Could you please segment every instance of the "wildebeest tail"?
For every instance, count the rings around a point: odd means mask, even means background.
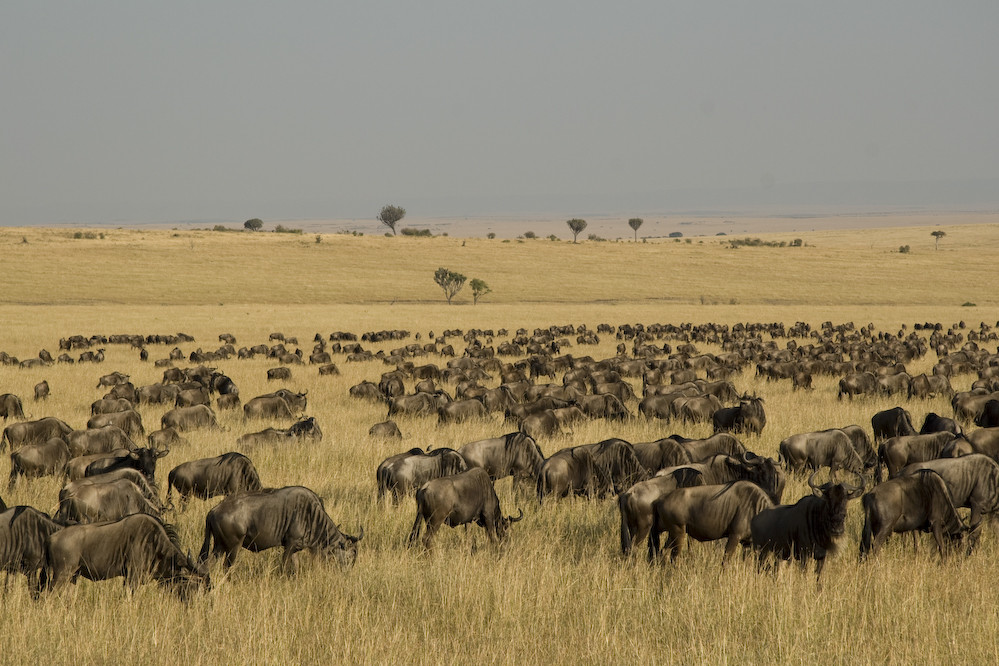
[[[878,461],[875,470],[875,483],[881,483],[883,478],[883,468],[885,464],[886,452],[883,442],[878,449]]]
[[[860,549],[860,557],[863,558],[871,549],[873,532],[872,517],[872,513],[874,509],[874,497],[870,494],[865,494],[862,499],[862,504],[865,518],[861,536]]]
[[[632,550],[632,536],[630,526],[627,519],[627,509],[626,505],[630,498],[630,494],[626,492],[619,495],[618,500],[621,524],[620,531],[621,546],[623,555],[628,556]]]
[[[412,547],[420,535],[423,523],[424,517],[422,509],[422,504],[421,500],[423,491],[422,489],[417,491],[416,502],[417,508],[415,520],[407,542],[408,546]]]
[[[198,564],[203,564],[208,561],[211,549],[213,536],[213,528],[212,530],[213,517],[211,512],[209,512],[205,521],[205,536],[198,558]]]

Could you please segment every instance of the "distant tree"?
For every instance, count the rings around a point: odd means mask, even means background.
[[[377,218],[379,221],[390,229],[394,236],[396,233],[396,224],[405,217],[406,213],[405,209],[401,207],[392,205],[386,205],[381,210]]]
[[[467,280],[466,276],[443,267],[439,267],[434,275],[434,280],[443,290],[448,303],[450,305],[454,296],[461,290]]]
[[[479,298],[491,292],[491,290],[487,284],[482,280],[474,277],[469,283],[473,297],[473,305],[477,304]]]
[[[587,224],[586,220],[575,218],[567,221],[567,224],[573,234],[573,243],[576,243],[578,235],[586,228]]]
[[[930,233],[935,239],[935,250],[938,249],[938,245],[939,241],[942,237],[946,236],[946,232],[940,230],[936,230]]]
[[[631,218],[628,222],[629,226],[634,230],[635,234],[635,240],[637,243],[637,232],[644,222],[643,218]]]
[[[258,218],[255,218],[244,221],[244,228],[250,231],[259,231],[263,226],[263,221]]]

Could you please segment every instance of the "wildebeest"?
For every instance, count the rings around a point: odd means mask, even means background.
[[[305,417],[286,429],[268,428],[262,431],[242,435],[237,440],[237,446],[253,446],[271,443],[290,442],[298,441],[302,439],[313,439],[318,441],[323,438],[322,432],[314,417]]]
[[[621,522],[621,545],[623,556],[631,555],[633,544],[648,536],[653,520],[653,504],[667,493],[676,489],[704,484],[699,471],[686,467],[679,467],[668,475],[655,477],[637,483],[619,495],[618,500]]]
[[[369,436],[373,437],[377,437],[385,439],[400,439],[404,436],[394,420],[388,420],[373,425],[369,430]]]
[[[44,400],[48,398],[50,394],[50,387],[47,381],[43,380],[35,385],[33,389],[34,397],[34,401]],[[2,403],[2,397],[0,397],[0,403]],[[0,411],[2,411],[1,407]]]
[[[751,521],[751,533],[753,545],[757,551],[759,566],[763,566],[769,556],[776,558],[775,571],[781,560],[789,561],[792,557],[804,566],[809,558],[816,561],[816,577],[820,576],[827,555],[835,552],[838,539],[843,535],[848,501],[857,497],[864,491],[864,481],[862,475],[856,474],[859,485],[829,482],[819,485],[815,484],[816,470],[807,480],[814,494],[805,496],[793,505],[778,505],[761,512]]]
[[[704,485],[720,485],[741,480],[750,481],[760,486],[770,497],[775,504],[780,502],[785,484],[785,478],[774,460],[747,452],[738,458],[721,454],[701,462],[685,464],[680,466],[693,469],[701,473]],[[656,474],[661,476],[672,473],[676,468],[665,468]]]
[[[173,427],[168,427],[151,433],[147,436],[147,440],[150,447],[160,449],[168,449],[178,445],[186,445],[190,442],[180,435],[178,430]]]
[[[41,588],[39,574],[45,563],[45,542],[50,535],[60,530],[62,526],[52,520],[50,516],[29,506],[5,507],[0,500],[0,568],[7,573],[22,573],[27,577],[29,590],[33,598],[37,598]]]
[[[592,452],[588,448],[570,447],[557,452],[545,460],[539,470],[537,482],[537,492],[539,503],[543,503],[546,497],[562,498],[571,495],[583,495],[587,497],[601,496],[611,489],[611,480],[606,470],[597,463]]]
[[[0,452],[8,445],[12,450],[19,446],[42,443],[54,437],[65,437],[74,430],[69,425],[55,417],[46,417],[35,421],[26,421],[10,425],[5,428],[0,443]]]
[[[194,388],[182,389],[177,395],[174,401],[175,407],[188,407],[196,405],[210,405],[211,399],[208,390],[202,386]]]
[[[25,418],[21,399],[17,395],[8,393],[0,395],[0,418],[6,419],[10,418],[15,419],[21,419]]]
[[[118,448],[134,449],[135,445],[129,436],[120,428],[114,425],[108,425],[101,428],[81,430],[74,431],[65,436],[72,457],[98,453],[106,453]]]
[[[724,407],[715,411],[712,417],[714,432],[761,433],[766,424],[766,417],[763,405],[763,399],[758,397],[742,398],[739,405],[734,407]]]
[[[926,398],[938,396],[937,395],[950,397],[954,391],[947,376],[941,375],[927,375],[924,373],[911,378],[908,394],[909,398]]]
[[[989,428],[999,426],[999,400],[992,399],[986,402],[981,411],[974,419],[974,423],[981,428]]]
[[[933,470],[923,469],[914,471],[911,475],[899,476],[877,485],[862,498],[865,519],[860,544],[860,559],[877,552],[891,534],[919,530],[933,533],[941,558],[944,556],[944,536],[953,541],[962,537],[965,530],[944,480]]]
[[[867,372],[850,374],[839,381],[839,389],[837,397],[840,401],[845,394],[852,400],[855,395],[871,394],[877,390],[877,378],[873,373]]]
[[[648,479],[649,474],[638,458],[631,444],[623,439],[615,438],[610,438],[597,443],[578,446],[578,450],[588,450],[593,456],[595,462],[607,475],[611,486],[610,490],[615,493],[620,493],[637,483]]]
[[[577,401],[578,406],[589,418],[594,419],[601,418],[609,420],[622,420],[630,418],[631,416],[621,399],[612,394],[607,393],[603,394],[591,395],[584,396]]]
[[[268,381],[281,380],[290,380],[292,375],[290,368],[282,366],[281,367],[273,368],[267,370],[266,375]]]
[[[528,479],[535,483],[544,458],[536,442],[529,436],[519,431],[515,431],[499,437],[475,441],[464,445],[458,449],[458,453],[462,456],[469,468],[480,467],[486,470],[491,480],[495,481],[513,475],[515,485],[519,480]]]
[[[305,405],[297,401],[293,407],[284,396],[275,393],[255,397],[243,404],[244,417],[248,419],[261,418],[280,418],[289,419],[294,417],[294,412],[305,410]]]
[[[950,432],[957,436],[963,435],[963,428],[951,418],[943,417],[931,411],[925,416],[923,424],[918,434],[931,434],[937,432]]]
[[[452,449],[442,447],[429,452],[414,448],[407,452],[393,456],[383,461],[376,470],[376,479],[379,499],[390,493],[395,504],[404,496],[412,493],[429,480],[465,471],[469,468],[461,454]]]
[[[875,414],[871,420],[875,444],[894,437],[915,435],[917,433],[913,426],[910,413],[901,407],[895,407],[890,409],[881,411]]]
[[[45,577],[49,587],[56,588],[75,580],[78,574],[95,581],[123,576],[127,587],[134,589],[140,584],[151,579],[174,588],[183,596],[197,587],[211,587],[208,572],[181,551],[175,530],[148,514],[132,514],[117,521],[67,527],[49,536],[46,545],[47,552]]]
[[[830,474],[841,468],[861,474],[865,468],[864,462],[858,454],[850,437],[841,429],[830,429],[825,431],[795,434],[783,440],[778,446],[780,462],[790,471],[800,473],[806,470],[815,470],[824,466],[830,466]]]
[[[126,399],[112,398],[102,398],[95,401],[91,405],[91,415],[108,414],[133,410],[133,404]]]
[[[561,433],[565,428],[573,423],[584,420],[585,416],[578,406],[573,405],[568,407],[555,409],[548,409],[526,416],[521,423],[521,430],[536,440],[541,437],[555,435]]]
[[[211,559],[225,553],[224,567],[232,567],[241,547],[256,553],[277,546],[284,546],[283,567],[288,573],[295,573],[294,555],[299,551],[307,549],[320,556],[334,559],[343,567],[350,567],[356,562],[358,543],[363,537],[363,528],[357,537],[343,534],[326,511],[321,500],[313,491],[301,486],[292,486],[283,488],[241,492],[229,496],[208,512],[205,523],[205,536],[199,557],[200,563],[207,563]]]
[[[442,524],[453,527],[474,522],[484,528],[490,541],[496,545],[505,538],[510,525],[523,517],[522,509],[517,517],[501,515],[499,500],[488,474],[484,468],[473,468],[464,472],[446,477],[434,479],[423,484],[416,493],[417,514],[408,541],[411,547],[419,537],[422,527],[426,522],[426,529],[423,539],[424,548],[429,548],[434,535]]]
[[[902,468],[911,463],[927,461],[940,457],[944,449],[955,437],[951,432],[938,432],[930,434],[894,437],[888,440],[879,447],[879,463],[877,467],[875,478],[879,483],[882,478],[882,469],[887,468],[889,478],[896,476]]]
[[[483,403],[476,399],[467,399],[463,400],[458,400],[441,405],[438,409],[438,423],[454,423],[466,421],[472,419],[487,419],[489,415]]]
[[[241,408],[241,399],[238,393],[232,393],[228,394],[224,394],[217,397],[216,404],[220,411],[227,410],[235,410]]]
[[[691,439],[677,435],[671,435],[670,438],[677,442],[688,454],[691,462],[699,462],[707,460],[718,454],[722,454],[738,458],[742,457],[746,452],[744,445],[733,435],[729,433],[717,433],[705,439]]]
[[[129,375],[117,371],[101,376],[98,381],[97,388],[106,387],[111,387],[129,381]]]
[[[28,444],[11,453],[11,466],[8,487],[8,492],[13,489],[19,476],[24,476],[28,478],[35,478],[47,475],[54,475],[61,474],[70,458],[70,449],[64,438],[56,437],[40,444]]]
[[[118,450],[103,455],[88,463],[84,469],[83,476],[94,476],[124,468],[132,468],[141,472],[151,483],[155,483],[155,467],[158,459],[168,455],[170,449],[137,448],[130,451],[119,452]],[[74,460],[86,460],[90,456],[85,456]],[[71,471],[69,475],[71,480],[75,480]]]
[[[692,463],[692,459],[687,449],[671,436],[654,441],[634,443],[633,448],[639,461],[651,475],[664,468]]]
[[[63,524],[89,523],[118,520],[133,513],[143,513],[160,517],[160,507],[149,500],[141,488],[127,478],[118,478],[101,483],[90,483],[78,481],[71,482],[59,492],[59,508],[53,519]]]
[[[122,429],[128,436],[134,439],[140,438],[145,436],[145,431],[142,422],[141,416],[136,410],[130,410],[118,412],[94,415],[87,423],[88,429],[100,428],[106,425],[115,425]]]
[[[153,384],[137,388],[139,404],[151,404],[170,403],[174,402],[180,391],[180,387],[175,384]]]
[[[161,418],[161,428],[165,430],[172,428],[179,432],[184,432],[203,428],[222,429],[213,410],[208,405],[195,405],[188,407],[177,407],[166,412]]]
[[[671,409],[676,418],[685,423],[696,423],[712,421],[714,413],[721,409],[722,405],[719,399],[713,395],[702,395],[689,397],[680,397],[673,401]]]
[[[239,452],[229,452],[219,456],[184,462],[172,469],[168,476],[167,502],[172,505],[172,493],[175,488],[180,496],[180,510],[184,509],[190,496],[206,499],[220,495],[230,495],[244,491],[256,491],[262,488],[258,474],[251,460]]]
[[[671,561],[674,561],[683,547],[685,537],[689,536],[699,541],[712,541],[728,537],[722,561],[723,566],[739,544],[750,546],[750,521],[761,511],[774,505],[769,496],[757,484],[746,481],[737,481],[723,485],[710,485],[681,488],[666,493],[653,504],[653,520],[648,539],[649,559],[654,562],[658,557],[660,550],[660,537],[663,532],[667,533],[665,548],[670,551]]]

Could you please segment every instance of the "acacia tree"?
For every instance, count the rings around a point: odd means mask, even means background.
[[[469,283],[472,291],[473,299],[473,305],[477,304],[479,298],[491,292],[491,290],[487,284],[482,280],[474,277]]]
[[[935,250],[938,250],[938,245],[940,238],[946,236],[946,232],[940,230],[936,230],[930,233],[935,239]]]
[[[380,222],[386,226],[392,231],[393,235],[396,235],[396,224],[405,217],[406,213],[405,209],[401,207],[393,205],[386,205],[381,210],[377,218]]]
[[[258,218],[255,218],[244,221],[244,228],[251,231],[259,231],[263,226],[263,221]]]
[[[434,282],[443,289],[448,304],[450,305],[454,296],[462,289],[467,279],[464,275],[440,266],[434,274]]]
[[[638,217],[629,219],[628,223],[635,233],[635,240],[637,243],[637,232],[644,222],[643,218],[636,218]]]
[[[567,224],[573,234],[573,243],[577,243],[577,237],[586,227],[588,223],[584,220],[575,218],[567,221]]]

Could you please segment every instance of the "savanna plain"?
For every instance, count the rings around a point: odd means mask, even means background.
[[[396,506],[376,501],[375,468],[386,457],[413,447],[452,447],[512,430],[497,414],[486,420],[439,426],[435,418],[399,417],[403,441],[372,439],[367,429],[386,418],[386,406],[349,397],[348,387],[392,369],[378,359],[353,364],[334,354],[340,376],[319,376],[315,365],[294,366],[287,388],[309,391],[307,414],[316,418],[326,437],[321,441],[246,449],[266,486],[304,485],[316,491],[341,529],[354,535],[364,526],[358,561],[350,571],[301,553],[297,575],[281,572],[279,551],[242,552],[231,571],[213,568],[213,588],[185,602],[152,583],[131,594],[118,582],[81,582],[32,602],[22,577],[10,575],[0,616],[0,654],[5,662],[94,663],[406,663],[797,663],[818,660],[840,663],[994,663],[999,660],[999,534],[988,525],[975,553],[940,559],[926,536],[915,553],[909,539],[892,538],[876,558],[858,563],[861,505],[852,501],[839,554],[827,562],[819,587],[811,568],[783,567],[776,576],[757,572],[754,559],[736,557],[722,570],[720,544],[691,542],[675,565],[621,558],[617,502],[579,498],[547,503],[514,496],[509,478],[496,483],[504,514],[525,513],[501,548],[491,546],[480,528],[441,530],[431,551],[406,546],[416,507],[411,498]],[[271,331],[295,337],[308,358],[315,334],[403,329],[423,337],[449,329],[528,329],[558,325],[774,322],[853,322],[893,334],[918,322],[995,326],[999,315],[999,224],[950,225],[936,250],[928,227],[914,227],[761,235],[762,241],[803,241],[802,247],[731,247],[727,236],[634,242],[591,242],[293,234],[104,229],[80,238],[65,229],[0,228],[0,349],[22,359],[58,350],[58,339],[76,334],[191,334],[196,342],[179,344],[184,353],[217,349],[221,332],[235,335],[238,347],[268,342]],[[815,376],[814,391],[793,391],[789,382],[763,382],[751,363],[731,379],[739,390],[764,396],[768,423],[761,434],[741,436],[748,449],[776,458],[778,442],[790,434],[858,424],[869,430],[874,412],[901,404],[920,422],[927,411],[951,416],[949,400],[872,397],[837,401],[837,378]],[[77,429],[85,426],[99,376],[117,369],[139,386],[161,380],[163,369],[152,365],[171,348],[150,344],[146,363],[128,345],[107,345],[105,362],[28,368],[0,365],[0,391],[21,395],[30,418],[58,416]],[[711,426],[649,421],[640,416],[623,422],[590,421],[539,443],[544,454],[610,437],[647,442],[673,433],[706,438]],[[157,474],[162,489],[170,467],[232,450],[240,434],[289,423],[244,422],[241,413],[218,412],[225,431],[194,430],[161,461]],[[212,364],[235,380],[243,400],[278,388],[265,377],[274,360],[229,358]],[[62,480],[50,477],[20,482],[3,500],[53,512]],[[467,285],[448,307],[432,276],[440,266],[486,281],[493,290],[473,306]],[[218,498],[165,515],[195,554],[202,543],[205,515]],[[616,337],[601,334],[599,344],[566,346],[561,352],[604,359],[616,354]],[[809,491],[804,479],[790,477],[783,501],[792,503]],[[157,429],[166,405],[140,408],[147,431]],[[909,373],[929,372],[937,357],[932,352],[908,365]],[[44,379],[52,386],[48,401],[32,402],[32,386]],[[415,339],[363,345],[386,352]],[[969,388],[973,374],[950,378],[957,391]],[[699,352],[720,352],[720,346],[697,343]],[[448,360],[432,355],[414,360],[442,364]],[[465,342],[451,338],[459,356]],[[640,396],[641,378],[630,380]]]

